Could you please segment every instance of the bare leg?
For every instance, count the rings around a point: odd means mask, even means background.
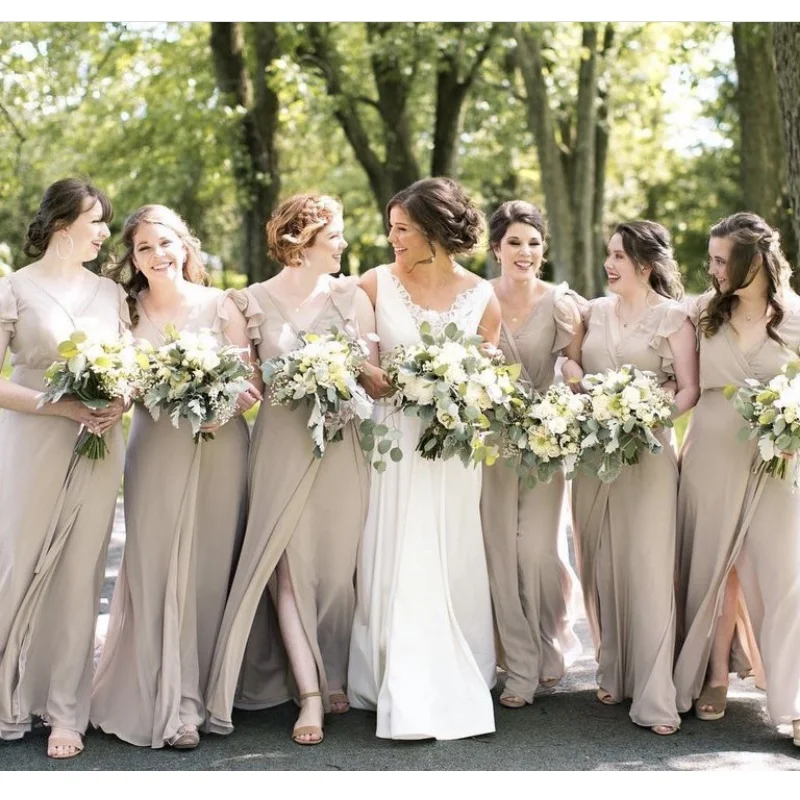
[[[711,687],[727,687],[729,682],[730,652],[734,634],[736,621],[738,597],[740,583],[735,569],[731,569],[726,582],[721,614],[717,620],[707,674],[706,684]],[[701,705],[697,707],[702,711],[713,711],[713,707],[706,705]]]
[[[285,555],[280,560],[277,567],[278,593],[277,613],[284,643],[298,690],[301,695],[319,691],[319,680],[315,661],[299,616]],[[307,697],[303,700],[297,722],[295,727],[312,726],[322,727],[323,717],[322,699],[319,695],[315,697]],[[321,741],[321,736],[309,732],[298,736],[301,741],[307,743]]]

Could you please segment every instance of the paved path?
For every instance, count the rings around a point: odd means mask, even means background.
[[[327,719],[323,745],[303,748],[291,742],[289,735],[296,713],[291,703],[265,712],[234,712],[235,731],[230,737],[205,736],[197,750],[190,752],[136,748],[95,730],[88,733],[85,751],[78,759],[54,763],[45,757],[47,729],[39,728],[20,742],[0,743],[0,768],[6,770],[613,770],[800,769],[800,749],[793,746],[790,739],[779,735],[767,721],[762,693],[754,689],[751,681],[734,681],[726,717],[720,722],[702,722],[687,714],[679,734],[662,738],[629,722],[626,705],[605,707],[595,699],[594,664],[586,622],[581,620],[578,630],[586,651],[552,695],[537,698],[533,705],[513,711],[496,704],[496,734],[451,742],[390,742],[374,737],[375,715],[357,711]],[[104,632],[107,612],[124,542],[124,529],[120,508],[109,555],[98,630]]]

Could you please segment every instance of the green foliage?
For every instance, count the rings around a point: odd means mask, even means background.
[[[24,233],[45,186],[65,174],[86,173],[111,194],[116,210],[111,233],[117,235],[126,216],[144,203],[159,202],[179,210],[202,239],[205,251],[221,259],[225,272],[213,274],[219,286],[241,285],[237,279],[241,221],[233,168],[240,109],[225,109],[219,101],[206,23],[35,23],[0,23],[0,240],[10,247],[0,261],[18,266],[28,263],[21,251]],[[704,286],[702,267],[709,225],[741,204],[738,170],[738,120],[733,100],[735,85],[728,23],[618,23],[612,50],[601,62],[601,86],[609,95],[610,146],[606,184],[605,223],[644,216],[661,220],[671,229],[690,290]],[[309,47],[308,23],[281,23],[281,56],[268,67],[268,79],[280,98],[279,154],[283,195],[315,189],[339,196],[344,203],[349,244],[342,271],[357,274],[390,258],[383,221],[367,180],[337,119],[338,102],[327,94],[323,74]],[[355,101],[372,149],[381,160],[389,156],[381,130],[373,56],[392,57],[409,90],[405,108],[415,157],[422,175],[428,174],[433,148],[436,78],[443,64],[454,62],[463,78],[487,38],[490,23],[424,23],[381,23],[331,23],[329,30],[341,59],[344,89]],[[523,89],[515,64],[513,25],[499,23],[464,105],[455,163],[456,174],[487,213],[512,196],[544,201],[536,152],[526,121]],[[567,132],[575,112],[577,66],[581,55],[579,23],[543,23],[548,84],[562,149],[571,147]],[[481,272],[488,268],[483,250],[462,262]]]

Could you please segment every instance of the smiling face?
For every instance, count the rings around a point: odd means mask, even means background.
[[[500,242],[499,246],[495,248],[495,254],[504,275],[516,280],[526,281],[538,276],[542,264],[544,253],[544,244],[542,235],[537,228],[529,224],[521,222],[514,222],[508,226]]]
[[[622,236],[616,232],[609,241],[607,249],[607,256],[604,266],[607,276],[609,289],[612,293],[620,295],[627,295],[638,290],[642,285],[647,286],[650,268],[639,269],[624,250]]]
[[[321,274],[334,274],[341,270],[341,257],[348,244],[343,235],[343,218],[341,214],[336,214],[331,221],[317,233],[312,244],[303,250],[304,260],[312,270]]]
[[[140,270],[149,283],[161,281],[174,281],[183,279],[183,266],[187,256],[186,250],[178,235],[170,227],[158,223],[144,222],[137,227],[133,235],[133,263]]]
[[[712,280],[717,291],[725,295],[729,290],[730,282],[728,274],[728,263],[730,259],[733,243],[728,237],[713,237],[709,239],[708,252],[708,272]]]
[[[392,207],[389,216],[390,229],[388,239],[395,252],[395,261],[398,265],[409,269],[421,262],[429,262],[432,256],[431,249],[425,236],[420,229],[401,206],[397,205]]]
[[[53,237],[61,252],[70,252],[69,236],[73,241],[71,255],[82,263],[90,262],[96,259],[104,241],[109,237],[110,233],[108,226],[104,219],[103,207],[99,200],[91,196],[84,199],[84,210],[71,224],[54,233]]]

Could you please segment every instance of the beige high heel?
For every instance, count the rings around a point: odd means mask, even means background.
[[[322,727],[318,726],[307,726],[294,727],[291,736],[292,740],[299,745],[308,746],[320,744],[324,738]],[[318,691],[300,694],[299,699],[301,702],[310,697],[321,697],[321,693]],[[307,735],[318,736],[319,738],[310,741],[302,740],[297,737]]]
[[[792,721],[793,729],[793,744],[798,747],[800,747],[800,719],[796,719]]]

